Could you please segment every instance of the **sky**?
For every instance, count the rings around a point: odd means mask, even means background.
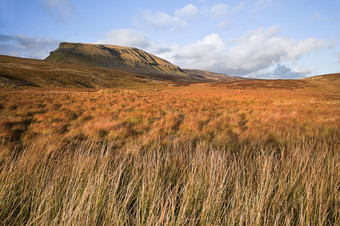
[[[108,44],[136,47],[161,57],[183,68],[199,69],[239,76],[254,78],[300,78],[315,75],[340,72],[340,0],[247,0],[241,1],[231,0],[227,1],[217,0],[174,0],[170,1],[150,0],[137,1],[99,0],[0,0],[0,54],[39,59],[43,59],[62,42],[72,42]]]

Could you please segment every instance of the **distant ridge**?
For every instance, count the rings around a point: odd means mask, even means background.
[[[52,52],[45,60],[48,61],[63,62],[83,65],[92,66],[100,66],[135,73],[147,75],[165,75],[185,77],[191,77],[177,66],[163,59],[137,48],[117,46],[117,45],[92,44],[74,43],[62,42],[58,48]]]
[[[302,80],[314,83],[315,84],[319,84],[325,86],[326,86],[329,88],[335,88],[336,92],[338,89],[336,88],[340,87],[340,73],[335,73],[331,74],[319,75],[315,76],[307,77],[303,79]]]
[[[294,89],[306,87],[311,87],[315,88],[322,87],[326,87],[333,90],[334,92],[338,92],[340,85],[340,73],[315,76],[296,80],[254,80],[231,76],[199,70],[183,69],[187,72],[186,76],[161,74],[155,75],[143,75],[101,66],[92,66],[77,64],[23,58],[0,55],[0,88],[31,87],[40,87],[45,88],[49,87],[62,88],[103,88],[126,87],[141,87],[177,85],[187,85],[199,82],[211,82],[212,86],[222,85],[230,89],[269,88]]]
[[[303,78],[305,80],[315,81],[320,80],[326,80],[332,82],[339,81],[340,79],[340,73],[334,73],[330,74],[327,74],[319,75]]]
[[[27,87],[38,87],[81,88],[109,88],[120,87],[141,86],[145,86],[153,84],[162,84],[162,81],[156,81],[140,75],[128,72],[116,70],[110,68],[80,65],[31,59],[6,56],[0,55],[0,88]]]
[[[191,76],[195,76],[204,79],[206,79],[214,81],[235,81],[246,80],[247,78],[240,77],[227,75],[228,74],[216,73],[207,71],[196,69],[183,69],[183,71],[191,75]]]

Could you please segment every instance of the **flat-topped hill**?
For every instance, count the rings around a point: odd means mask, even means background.
[[[52,62],[40,60],[3,56],[0,55],[0,87],[40,87],[83,88],[103,88],[124,87],[146,85],[157,83],[158,85],[162,81],[155,81],[154,79],[128,72],[101,67],[89,66],[56,62]]]
[[[137,48],[117,46],[115,45],[90,44],[61,42],[59,48],[58,48],[52,52],[45,60],[49,61],[62,62],[92,66],[99,66],[126,71],[134,73],[149,75],[170,75],[185,77],[191,77],[177,66],[163,59]]]

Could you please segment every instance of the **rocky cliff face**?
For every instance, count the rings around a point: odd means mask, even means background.
[[[113,45],[90,44],[74,43],[70,43],[63,42],[56,50],[52,51],[50,55],[45,60],[49,61],[64,62],[84,65],[99,66],[111,68],[141,74],[150,74],[155,75],[159,74],[163,75],[167,74],[172,75],[188,77],[189,75],[180,69],[178,66],[174,65],[167,61],[137,48],[125,47]]]

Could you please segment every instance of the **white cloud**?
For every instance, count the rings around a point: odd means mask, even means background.
[[[207,70],[235,75],[241,75],[249,77],[272,77],[279,76],[288,78],[301,77],[309,73],[309,69],[297,65],[299,58],[314,51],[317,51],[327,46],[325,40],[310,38],[299,40],[278,36],[280,29],[279,27],[272,27],[268,29],[260,28],[254,31],[250,31],[238,39],[225,41],[216,33],[209,34],[202,39],[187,45],[181,46],[175,46],[161,45],[151,41],[145,36],[138,32],[130,30],[116,30],[109,32],[107,40],[113,41],[110,43],[139,47],[147,51],[157,55],[183,68],[194,68]],[[291,63],[296,66],[290,67],[286,66]]]
[[[318,22],[321,18],[321,16],[319,12],[315,12],[312,17],[312,21],[314,22]]]
[[[262,28],[249,32],[240,38],[231,42],[232,45],[228,47],[220,37],[216,34],[209,35],[202,40],[186,46],[180,47],[163,55],[163,56],[182,67],[197,68],[238,75],[245,75],[260,71],[265,70],[274,65],[286,62],[296,62],[302,56],[314,51],[318,50],[326,45],[325,41],[311,38],[298,41],[289,38],[279,37],[277,35],[279,31],[279,27],[272,27],[266,30]],[[301,70],[297,67],[292,69],[291,74],[295,75],[307,72],[307,70]]]
[[[108,32],[104,40],[99,41],[99,43],[105,44],[122,45],[120,46],[136,47],[144,49],[148,48],[151,44],[151,43],[148,38],[143,34],[134,30],[128,29],[116,29],[109,32]]]
[[[218,24],[218,28],[223,29],[230,27],[233,23],[233,19],[236,14],[239,13],[240,10],[242,10],[245,4],[244,2],[240,2],[240,3],[232,7],[227,5],[223,3],[214,5],[210,8],[209,7],[208,13],[212,19],[219,20],[220,20]]]
[[[170,29],[173,31],[178,30],[187,26],[187,22],[184,20],[177,17],[173,17],[165,13],[159,12],[144,11],[142,19],[146,26],[157,30],[166,30]]]
[[[148,27],[159,30],[169,30],[176,31],[181,29],[187,26],[188,22],[188,19],[191,19],[195,17],[199,12],[198,8],[195,6],[191,4],[188,5],[180,9],[175,10],[175,12],[171,15],[161,12],[153,12],[149,10],[144,11],[142,17],[142,21],[143,23],[141,25],[141,21],[136,21],[137,25],[142,27],[144,23],[147,27]]]
[[[300,58],[301,56],[306,54],[312,51],[318,50],[326,46],[326,42],[323,40],[313,38],[310,38],[302,40],[293,43],[288,50],[289,50],[287,53],[287,59],[293,61],[294,61]],[[286,39],[284,40],[288,41],[290,40]],[[291,42],[293,42],[292,39]]]
[[[242,2],[240,3],[234,7],[233,7],[232,11],[235,13],[236,13],[244,8],[245,4],[246,3]]]
[[[340,51],[337,55],[337,61],[340,65]]]
[[[266,30],[260,28],[245,35],[235,42],[234,46],[228,49],[226,62],[227,68],[231,73],[240,74],[246,74],[266,68],[274,64],[280,63],[288,61],[295,62],[302,56],[312,51],[316,51],[325,46],[325,41],[311,38],[298,41],[288,38],[278,37],[277,34],[280,28],[273,27]]]
[[[4,55],[8,55],[22,57],[41,59],[47,57],[50,51],[58,47],[59,41],[51,39],[44,39],[34,38],[23,35],[6,35],[0,34],[0,54]]]
[[[196,68],[213,69],[219,66],[222,66],[221,58],[217,57],[224,55],[225,51],[225,45],[223,41],[218,34],[213,33],[207,36],[202,40],[197,41],[194,43],[181,47],[177,46],[172,48],[171,51],[159,55],[169,60],[175,64],[177,64],[184,68]]]
[[[222,4],[218,4],[211,7],[210,12],[212,13],[213,17],[223,17],[227,15],[229,7],[228,6],[228,5],[221,3]]]
[[[197,7],[191,4],[188,5],[180,9],[177,9],[174,14],[175,16],[180,18],[183,17],[185,18],[186,17],[190,18],[195,17],[198,13],[199,11]]]
[[[70,2],[69,0],[40,0],[44,7],[47,12],[52,16],[59,21],[65,21],[69,20],[73,12],[73,6]]]
[[[273,0],[258,0],[255,2],[255,6],[258,7],[263,7],[270,4],[272,1]]]

